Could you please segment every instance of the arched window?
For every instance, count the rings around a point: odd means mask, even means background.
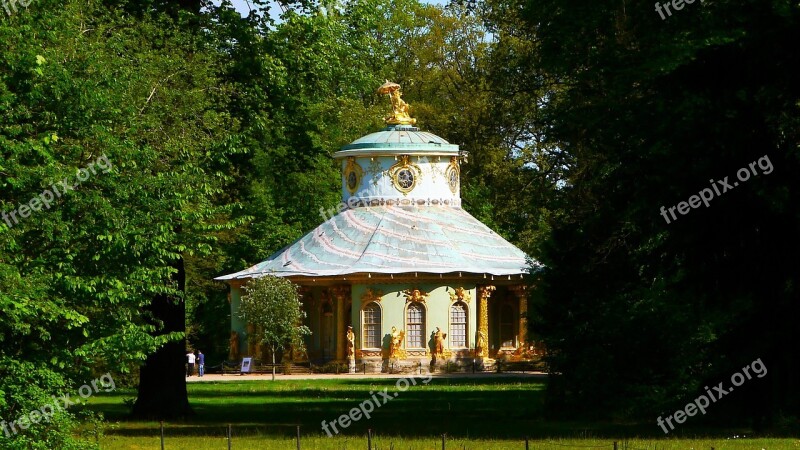
[[[451,305],[450,312],[450,343],[453,348],[467,348],[467,322],[468,320],[466,304],[460,300]]]
[[[408,306],[406,314],[406,348],[424,348],[425,344],[424,340],[425,336],[425,310],[422,304],[418,302],[413,302]]]
[[[380,348],[381,344],[381,311],[379,305],[375,302],[371,302],[363,308],[363,327],[364,333],[363,344],[363,348]]]
[[[501,347],[514,347],[515,336],[514,309],[510,304],[506,303],[501,306],[500,313],[500,333]]]

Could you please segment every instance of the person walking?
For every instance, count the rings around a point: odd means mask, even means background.
[[[204,354],[200,351],[198,350],[197,360],[198,368],[198,376],[201,377],[204,375],[204,362],[205,364]]]
[[[193,352],[189,351],[186,356],[187,358],[187,377],[192,376],[194,371],[194,367],[196,358]]]

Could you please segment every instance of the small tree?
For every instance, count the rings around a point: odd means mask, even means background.
[[[256,330],[256,339],[271,349],[272,353],[272,380],[275,380],[275,355],[278,350],[284,349],[292,345],[301,346],[303,336],[312,334],[309,328],[301,324],[306,315],[302,310],[302,305],[296,285],[286,279],[272,276],[265,276],[251,280],[244,288],[246,294],[241,298],[240,317],[244,320],[254,325]]]

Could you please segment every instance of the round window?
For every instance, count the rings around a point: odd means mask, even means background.
[[[407,190],[411,189],[414,184],[414,174],[409,168],[405,168],[398,171],[397,176],[397,182],[400,188]]]

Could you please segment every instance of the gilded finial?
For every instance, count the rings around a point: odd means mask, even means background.
[[[409,112],[409,106],[401,97],[402,93],[400,84],[395,83],[387,80],[382,86],[378,88],[377,93],[384,95],[388,95],[390,98],[392,108],[391,115],[385,118],[385,122],[390,125],[413,125],[416,123],[416,119],[410,117]]]

